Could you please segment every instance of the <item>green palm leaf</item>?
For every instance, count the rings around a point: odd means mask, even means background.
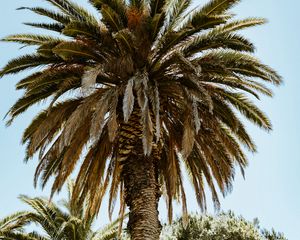
[[[42,45],[46,43],[62,41],[61,39],[50,36],[37,35],[31,34],[17,34],[15,35],[10,35],[0,40],[3,41],[8,42],[12,42],[21,43],[27,45]]]
[[[209,1],[206,5],[202,7],[199,11],[201,14],[212,15],[220,15],[225,13],[239,2],[241,1],[239,0],[211,0],[213,1]]]
[[[79,42],[63,42],[55,46],[52,51],[64,60],[66,61],[76,59],[80,60],[81,59],[91,59],[95,61],[100,61],[104,58],[99,53],[98,55],[96,51],[89,46],[83,43]]]
[[[14,60],[9,61],[5,67],[0,71],[0,77],[1,77],[6,74],[14,74],[24,70],[40,66],[44,66],[53,63],[59,63],[58,58],[53,57],[51,58],[46,57],[36,54],[32,54],[34,55],[25,55],[21,57],[13,59]]]
[[[25,25],[33,27],[38,28],[44,29],[57,32],[61,32],[64,28],[64,25],[59,23],[24,23]]]
[[[52,19],[62,24],[66,24],[70,22],[70,20],[66,15],[43,8],[37,7],[32,8],[26,7],[20,7],[22,8],[18,8],[18,10],[29,10],[35,13]]]

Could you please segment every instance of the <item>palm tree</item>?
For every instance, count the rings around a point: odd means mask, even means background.
[[[247,164],[243,146],[255,153],[256,147],[239,118],[238,111],[253,123],[267,131],[271,129],[271,123],[262,111],[249,99],[249,95],[259,98],[260,93],[272,97],[272,91],[262,83],[279,85],[282,79],[276,72],[253,56],[254,45],[236,31],[262,24],[266,21],[260,18],[233,19],[233,15],[229,11],[240,0],[213,0],[201,7],[190,10],[192,0],[88,0],[99,12],[99,16],[94,16],[70,0],[45,0],[59,11],[39,7],[23,8],[52,19],[54,23],[25,23],[27,25],[56,32],[56,35],[16,34],[2,40],[36,46],[34,53],[10,60],[0,73],[1,77],[34,68],[34,72],[18,82],[16,88],[24,90],[24,94],[9,110],[8,126],[19,115],[35,104],[48,99],[52,99],[47,108],[35,117],[23,134],[23,143],[27,145],[26,160],[39,151],[39,163],[36,169],[35,185],[39,179],[43,188],[53,175],[52,195],[60,190],[78,162],[82,159],[74,188],[73,201],[82,201],[89,197],[88,213],[92,215],[98,212],[105,193],[109,190],[109,214],[113,210],[115,199],[120,196],[121,216],[127,204],[130,211],[128,226],[132,239],[158,239],[161,230],[157,207],[161,194],[161,189],[165,191],[170,221],[172,217],[172,201],[176,199],[182,202],[184,216],[186,216],[186,201],[181,170],[183,162],[188,172],[201,208],[206,208],[205,183],[210,188],[215,206],[219,207],[217,188],[224,194],[231,189],[235,167],[239,166],[243,171]]]
[[[69,182],[69,199],[61,201],[61,205],[65,207],[67,211],[61,208],[47,199],[38,197],[36,198],[30,198],[24,195],[20,196],[21,201],[25,203],[31,207],[34,211],[20,212],[7,217],[0,221],[0,239],[9,240],[112,240],[117,239],[119,228],[119,223],[121,219],[118,219],[107,225],[103,228],[96,231],[92,231],[92,225],[95,221],[95,217],[87,214],[85,206],[86,202],[84,205],[76,204],[71,204],[71,199],[73,187],[73,183]],[[41,234],[36,231],[32,232],[26,232],[26,226],[31,223],[38,225],[44,234]]]

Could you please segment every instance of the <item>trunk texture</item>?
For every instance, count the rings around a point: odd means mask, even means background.
[[[129,217],[128,228],[132,240],[158,240],[161,232],[161,225],[158,218],[158,203],[160,195],[160,191],[158,181],[157,170],[155,161],[153,157],[147,157],[143,155],[142,150],[140,154],[134,154],[129,157],[123,167],[123,175],[125,190],[125,201],[130,210]],[[141,150],[142,146],[140,146]]]
[[[122,137],[120,146],[120,158],[123,159],[122,164],[122,170],[121,177],[124,183],[125,197],[125,201],[130,210],[129,216],[128,229],[132,240],[158,240],[161,232],[161,225],[158,216],[158,204],[161,193],[158,181],[158,169],[159,153],[157,145],[154,144],[151,156],[145,156],[143,150],[141,135],[142,134],[141,127],[138,120],[140,115],[134,113],[127,124],[124,124],[121,128],[121,133]]]

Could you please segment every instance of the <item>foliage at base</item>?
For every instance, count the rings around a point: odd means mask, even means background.
[[[161,238],[163,240],[213,240],[281,240],[287,240],[282,233],[275,232],[275,230],[269,231],[261,228],[257,219],[251,222],[246,220],[240,216],[236,216],[234,213],[231,212],[227,213],[222,213],[214,217],[210,215],[190,215],[189,218],[188,225],[184,228],[183,222],[181,218],[173,222],[173,224],[169,226],[165,225]]]

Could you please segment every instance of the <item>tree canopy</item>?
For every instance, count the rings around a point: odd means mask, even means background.
[[[246,220],[241,216],[236,216],[234,213],[231,212],[227,213],[221,213],[216,216],[206,215],[190,215],[189,218],[188,224],[186,227],[183,225],[182,218],[175,220],[171,226],[166,225],[163,231],[161,238],[163,240],[213,240],[274,240],[287,240],[282,233],[278,233],[274,230],[270,231],[261,228],[257,219],[251,222]]]

